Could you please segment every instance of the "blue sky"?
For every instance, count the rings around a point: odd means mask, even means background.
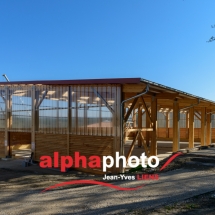
[[[215,28],[210,28],[215,22],[215,0],[209,0],[121,0],[57,0],[0,0],[0,75],[6,73],[11,81],[22,80],[80,79],[97,78],[140,77],[203,97],[215,100],[215,42],[211,43],[206,42],[211,36],[215,36]],[[3,77],[0,77],[0,81],[4,81]]]

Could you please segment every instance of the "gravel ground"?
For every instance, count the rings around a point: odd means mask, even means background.
[[[110,181],[110,183],[116,185],[124,187],[133,187],[145,184],[143,188],[133,191],[120,191],[96,185],[90,186],[83,186],[73,185],[41,193],[44,188],[57,183],[77,179],[94,179],[101,180],[102,176],[94,176],[72,171],[64,174],[55,171],[40,172],[36,167],[21,169],[13,168],[13,161],[0,161],[0,215],[4,215],[51,214],[143,214],[210,214],[215,214],[210,212],[215,210],[213,194],[215,190],[215,169],[214,152],[207,156],[206,150],[203,154],[199,153],[197,154],[193,153],[178,157],[165,171],[159,174],[159,180],[149,181],[136,180],[132,181]]]

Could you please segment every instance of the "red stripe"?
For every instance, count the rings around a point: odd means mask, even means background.
[[[161,171],[169,165],[177,156],[182,155],[182,154],[183,153],[179,152],[175,154],[168,159],[165,164],[161,167],[160,171]]]
[[[44,192],[55,188],[64,186],[68,185],[77,184],[92,184],[104,186],[109,187],[113,189],[125,191],[129,191],[136,190],[143,187],[144,185],[139,186],[131,188],[125,188],[118,186],[103,182],[91,180],[74,180],[72,181],[64,182],[56,184],[45,189],[40,192]]]

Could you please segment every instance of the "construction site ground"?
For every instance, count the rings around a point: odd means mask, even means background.
[[[72,185],[56,188],[52,190],[41,193],[42,190],[57,183],[80,179],[85,179],[103,181],[103,175],[93,175],[73,170],[63,173],[54,169],[43,169],[36,165],[24,167],[23,159],[0,160],[0,215],[12,214],[10,215],[45,214],[134,214],[214,214],[215,208],[215,147],[189,152],[177,157],[167,168],[160,172],[159,169],[140,170],[137,172],[127,173],[127,175],[136,174],[154,173],[159,174],[159,180],[136,180],[128,181],[124,180],[110,181],[106,182],[122,187],[135,187],[145,184],[142,188],[131,191],[121,191],[98,185]],[[164,158],[160,165],[164,163]]]

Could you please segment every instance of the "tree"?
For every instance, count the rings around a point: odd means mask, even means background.
[[[213,36],[206,42],[211,42],[215,41],[215,37]],[[215,28],[215,25],[212,25],[211,28]]]

